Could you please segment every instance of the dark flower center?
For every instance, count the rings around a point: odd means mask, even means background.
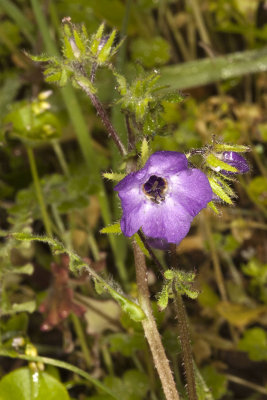
[[[150,177],[143,186],[143,190],[146,196],[153,202],[158,204],[166,199],[164,195],[168,187],[167,182],[164,178],[156,176],[157,175],[151,175]]]

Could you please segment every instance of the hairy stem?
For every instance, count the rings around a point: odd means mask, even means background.
[[[179,337],[181,347],[184,366],[184,370],[187,384],[186,388],[189,400],[198,400],[196,389],[196,384],[191,345],[190,340],[190,333],[189,333],[187,317],[185,308],[181,294],[177,290],[175,282],[173,282],[173,287],[174,301],[178,323]],[[175,268],[177,264],[176,245],[171,245],[171,251],[172,263]]]
[[[136,276],[137,282],[139,303],[145,313],[147,318],[141,322],[151,351],[155,366],[158,372],[162,385],[166,400],[180,400],[179,395],[177,391],[173,376],[170,368],[169,361],[166,356],[157,327],[156,323],[154,319],[149,298],[150,297],[147,280],[147,271],[145,257],[134,239],[132,243],[134,254],[136,270]]]
[[[174,301],[178,323],[179,334],[179,338],[181,346],[184,365],[185,375],[187,383],[186,388],[189,400],[198,400],[196,389],[195,377],[192,354],[191,345],[189,337],[189,333],[186,313],[185,308],[182,297],[177,291],[174,284],[173,287]]]
[[[164,275],[164,268],[158,259],[151,247],[148,243],[146,238],[144,234],[143,234],[141,230],[140,231],[139,229],[138,234],[144,245],[148,251],[155,264],[158,268],[161,274]]]
[[[111,137],[115,143],[119,151],[122,156],[126,156],[127,152],[116,131],[113,126],[107,113],[102,104],[99,100],[97,96],[90,91],[81,81],[77,81],[78,84],[85,93],[87,94],[96,110],[100,118],[108,133]]]

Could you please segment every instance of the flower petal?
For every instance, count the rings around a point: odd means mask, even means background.
[[[120,223],[121,225],[121,229],[125,236],[130,237],[138,231],[141,227],[143,220],[143,208],[144,208],[142,204],[138,205],[130,211],[123,211],[123,215]]]
[[[162,175],[164,176],[177,173],[183,170],[188,168],[188,162],[186,156],[182,153],[177,152],[173,151],[159,151],[152,154],[145,165],[143,169],[147,169],[149,175]]]
[[[170,196],[164,203],[157,205],[151,205],[146,203],[142,211],[142,228],[145,235],[154,238],[159,238],[165,240],[170,243],[174,243],[178,244],[187,234],[190,228],[190,225],[193,218],[180,204],[173,200]]]
[[[127,191],[133,188],[134,187],[138,187],[140,183],[140,182],[146,173],[146,172],[144,169],[144,168],[139,171],[130,173],[117,184],[114,188],[114,190],[119,192],[122,191]]]
[[[208,203],[212,200],[213,193],[208,179],[205,174],[201,171],[197,169],[187,169],[189,170],[182,171],[178,174],[169,178],[171,185],[170,192],[170,196],[174,198],[192,217],[196,216],[202,209],[206,207]]]

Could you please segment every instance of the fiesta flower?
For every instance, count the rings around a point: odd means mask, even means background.
[[[246,160],[239,153],[231,151],[227,151],[222,154],[222,161],[223,161],[231,166],[235,167],[238,171],[236,172],[231,172],[223,170],[219,172],[227,175],[228,174],[241,174],[245,173],[249,171],[249,166]]]
[[[118,192],[118,194],[121,200],[123,212],[121,223],[121,228],[124,235],[130,237],[141,228],[146,236],[151,238],[160,239],[169,243],[174,243],[178,244],[187,234],[193,219],[212,199],[212,191],[207,177],[201,170],[189,168],[186,156],[182,153],[170,151],[160,151],[151,155],[145,165],[141,170],[129,174],[113,188]]]

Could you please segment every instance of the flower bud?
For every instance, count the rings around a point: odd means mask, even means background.
[[[226,175],[233,174],[243,174],[249,171],[249,166],[247,162],[239,153],[231,151],[227,151],[222,154],[222,161],[234,167],[239,171],[237,172],[231,172],[223,170],[220,171],[221,173]]]

